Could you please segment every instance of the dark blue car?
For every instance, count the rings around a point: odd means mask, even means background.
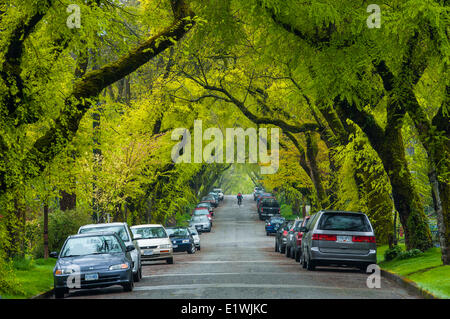
[[[63,298],[65,293],[69,293],[69,289],[81,289],[105,287],[115,285],[121,285],[125,291],[132,291],[134,286],[133,271],[133,263],[130,251],[136,248],[132,245],[126,246],[119,236],[113,232],[93,232],[89,233],[74,235],[67,238],[60,253],[52,252],[50,256],[58,259],[53,271],[54,277],[54,292],[56,298]]]
[[[280,216],[274,216],[272,217],[266,221],[265,229],[266,231],[266,235],[268,236],[273,233],[276,233],[281,224],[285,221],[285,218]]]
[[[195,253],[196,249],[193,236],[186,227],[167,227],[166,230],[172,243],[173,251],[176,252],[186,252],[190,254]]]

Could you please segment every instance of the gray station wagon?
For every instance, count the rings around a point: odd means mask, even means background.
[[[376,263],[376,244],[374,231],[368,218],[364,213],[356,212],[324,210],[316,213],[300,231],[304,231],[302,242],[302,252],[301,261],[303,268],[310,270],[314,270],[316,266],[335,265],[356,266],[365,272],[368,265]]]

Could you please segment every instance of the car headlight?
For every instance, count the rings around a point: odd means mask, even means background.
[[[189,241],[190,240],[186,239],[181,242],[183,243],[189,243]]]
[[[166,249],[171,248],[171,245],[169,244],[163,244],[162,246],[161,244],[159,248],[162,249]]]
[[[121,264],[111,265],[109,268],[109,270],[115,270],[128,269],[129,267],[130,266],[126,263]]]
[[[55,275],[68,275],[72,274],[76,272],[76,270],[72,268],[64,268],[62,269],[58,269],[55,271]]]

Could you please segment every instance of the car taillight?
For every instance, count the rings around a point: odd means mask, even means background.
[[[283,231],[283,236],[286,236],[287,235],[287,231],[285,231],[287,230]]]
[[[313,240],[317,240],[332,241],[336,241],[337,239],[336,235],[320,234],[313,234],[312,239]]]
[[[376,241],[375,236],[353,236],[352,239],[353,242],[361,242],[372,243],[376,243]]]

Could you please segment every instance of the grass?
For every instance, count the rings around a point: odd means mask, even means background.
[[[450,266],[446,266],[442,265],[440,248],[431,248],[419,256],[405,259],[394,258],[393,260],[388,261],[384,261],[384,252],[388,249],[388,245],[377,247],[377,257],[379,266],[384,269],[407,278],[415,282],[420,287],[429,291],[438,297],[447,299],[450,298]]]
[[[18,282],[19,282],[24,293],[19,295],[15,294],[2,294],[1,298],[12,299],[26,299],[47,291],[53,288],[53,270],[56,260],[51,258],[47,259],[37,259],[30,263],[27,261],[14,261],[14,272]]]

